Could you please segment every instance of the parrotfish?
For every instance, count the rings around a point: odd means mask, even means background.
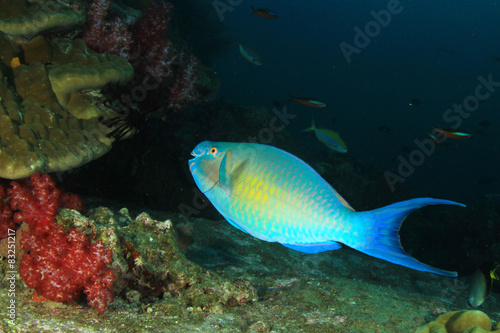
[[[239,46],[240,53],[243,57],[246,60],[254,65],[259,66],[264,65],[260,56],[254,49],[247,45],[245,45],[240,43]]]
[[[332,130],[324,128],[316,128],[315,124],[313,119],[311,128],[304,129],[303,132],[310,131],[314,131],[315,134],[318,140],[326,145],[328,148],[338,152],[345,153],[347,152],[347,147],[346,145],[338,133]]]
[[[456,272],[438,269],[418,261],[406,253],[401,246],[398,233],[401,224],[408,214],[423,206],[440,204],[463,205],[452,201],[430,198],[419,198],[401,202],[370,211],[357,212],[312,168],[306,163],[292,154],[271,146],[253,143],[205,142],[198,143],[191,154],[195,157],[189,160],[189,168],[196,184],[225,219],[233,226],[263,241],[276,242],[294,250],[306,253],[315,253],[339,249],[343,244],[374,257],[417,270],[449,276],[457,276]]]

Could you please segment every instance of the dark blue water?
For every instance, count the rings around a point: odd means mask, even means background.
[[[235,45],[227,57],[217,60],[214,69],[223,83],[218,96],[243,105],[272,107],[272,100],[288,101],[288,93],[301,96],[310,96],[329,104],[325,109],[311,109],[291,102],[287,103],[288,111],[298,116],[286,128],[303,152],[319,153],[328,149],[310,133],[301,133],[314,116],[317,126],[337,130],[349,148],[349,154],[403,178],[412,189],[412,195],[442,197],[468,203],[484,200],[485,194],[499,193],[500,178],[498,174],[500,146],[500,84],[489,91],[482,85],[480,93],[489,95],[475,110],[448,120],[442,118],[454,104],[463,105],[466,97],[475,95],[475,90],[481,83],[478,76],[500,83],[500,62],[492,60],[493,56],[500,56],[498,5],[489,1],[403,1],[399,3],[387,1],[315,1],[256,1],[251,4],[257,8],[269,8],[279,14],[278,20],[269,20],[250,14],[250,4],[244,1],[223,14],[223,23],[236,41],[248,44],[260,53],[265,65],[258,67],[244,61]],[[435,125],[442,127],[458,127],[474,136],[469,140],[447,140],[448,150],[438,145],[433,153],[426,154],[415,144],[415,140],[423,141]],[[359,48],[359,54],[352,54],[349,64],[340,47],[342,42],[355,46],[355,26],[364,31],[367,25],[372,28],[372,39]],[[370,12],[387,10],[388,6],[395,6],[389,23],[382,27]],[[412,152],[414,170],[406,173],[398,171],[401,161],[409,159]],[[414,97],[423,103],[419,106],[408,105]],[[380,132],[379,126],[387,126],[390,132]]]

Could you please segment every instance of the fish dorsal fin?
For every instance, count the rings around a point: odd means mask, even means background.
[[[337,198],[342,204],[344,206],[350,210],[353,211],[355,211],[355,209],[351,207],[349,203],[332,187],[333,192],[334,194]]]
[[[232,150],[228,150],[222,160],[219,170],[219,185],[228,197],[237,195],[239,191],[239,185],[241,182],[243,170],[244,170],[249,160],[246,159],[240,163],[232,170],[230,169],[234,159]]]

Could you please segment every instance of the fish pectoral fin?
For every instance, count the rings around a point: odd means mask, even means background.
[[[280,243],[284,246],[294,250],[297,251],[305,253],[316,253],[334,250],[340,249],[342,245],[336,242],[332,242],[331,243],[327,243],[305,244],[292,244]]]
[[[232,156],[232,150],[228,150],[224,156],[221,162],[219,170],[219,185],[228,197],[231,196],[232,192],[231,179],[229,172],[230,172],[229,167],[229,163],[231,162]]]
[[[238,186],[241,182],[243,170],[244,170],[248,162],[247,158],[231,170],[231,165],[233,161],[233,154],[232,150],[228,150],[221,162],[221,165],[219,169],[219,185],[228,197],[236,195],[238,192],[239,186]]]

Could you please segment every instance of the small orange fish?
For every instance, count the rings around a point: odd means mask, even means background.
[[[268,8],[256,9],[252,6],[251,7],[252,11],[251,14],[255,13],[257,15],[264,18],[269,19],[277,19],[278,17],[278,15],[269,9]]]
[[[298,98],[299,97],[294,97],[290,95],[290,99],[302,105],[313,108],[323,108],[327,106],[325,103],[321,102],[321,101],[306,97]]]
[[[470,139],[472,136],[471,134],[464,132],[458,131],[454,129],[448,129],[434,128],[434,131],[438,132],[449,138],[460,140]]]

